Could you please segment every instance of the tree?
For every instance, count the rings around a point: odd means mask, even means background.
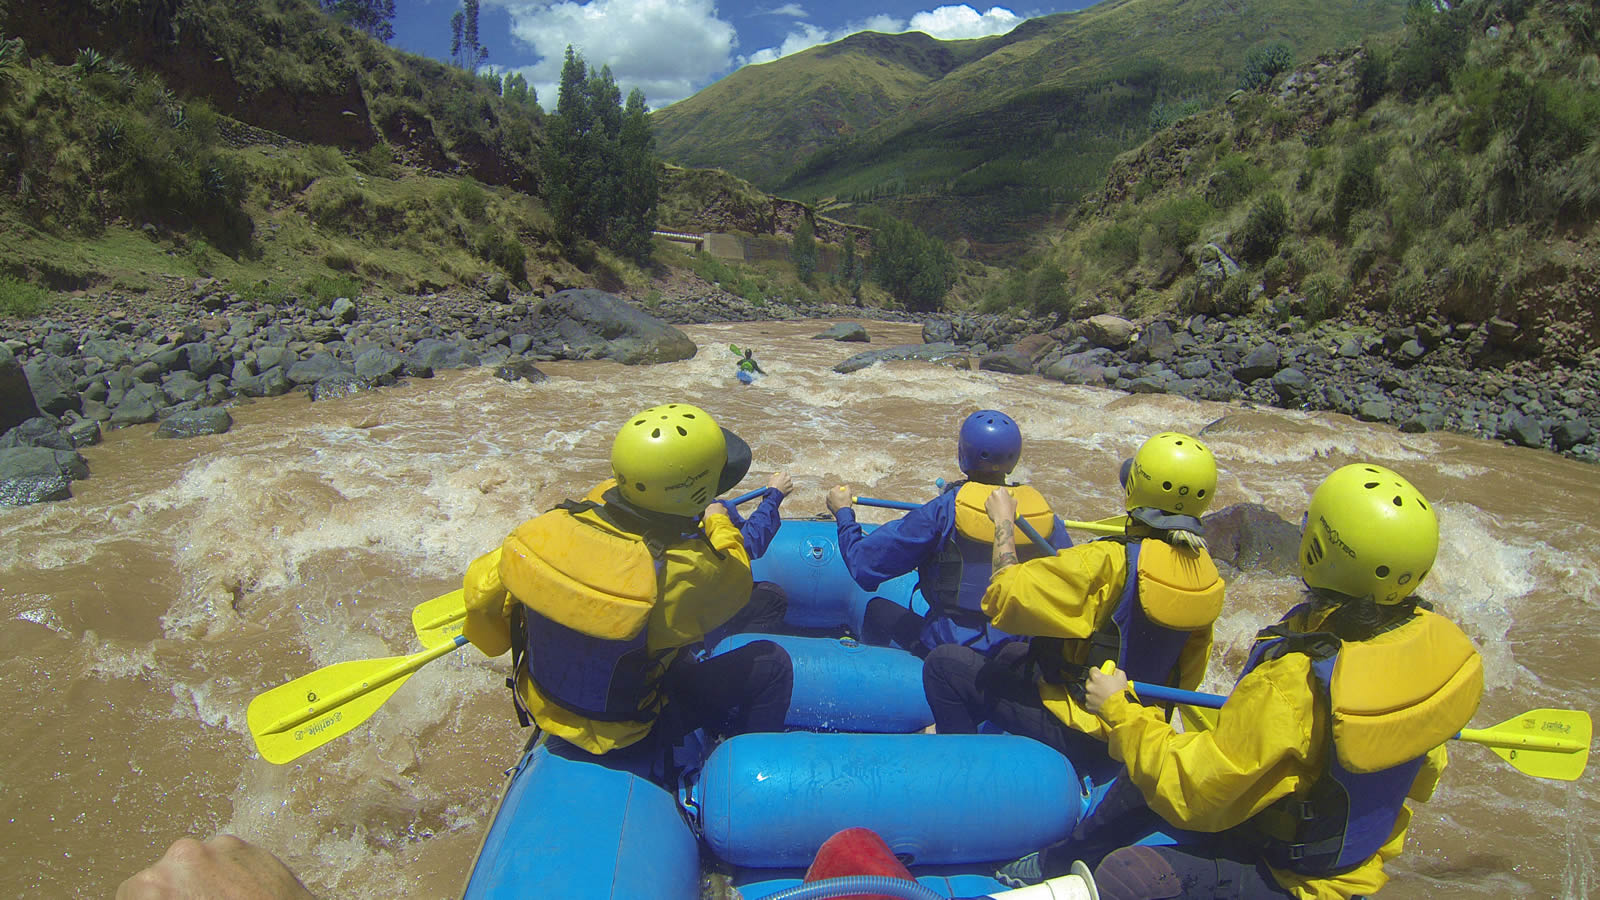
[[[929,311],[938,309],[955,279],[957,266],[954,256],[941,242],[912,225],[877,212],[867,216],[867,223],[874,228],[871,265],[873,277],[896,298],[914,310]]]
[[[619,251],[641,261],[649,257],[651,235],[656,225],[656,210],[659,194],[654,138],[644,93],[637,88],[630,91],[622,116],[619,138],[622,175],[621,209],[615,220],[613,244]]]
[[[321,0],[321,6],[327,12],[348,25],[386,42],[395,37],[392,23],[395,13],[393,0]]]
[[[487,61],[490,52],[479,43],[479,0],[462,0],[462,9],[457,11],[451,18],[452,41],[451,48],[451,61],[460,68],[474,71]]]
[[[799,278],[803,283],[809,284],[818,264],[818,252],[815,237],[815,230],[809,215],[805,215],[796,227],[792,239],[791,255]]]
[[[593,240],[640,259],[648,256],[658,194],[654,139],[644,94],[635,88],[629,95],[626,109],[608,66],[595,71],[569,46],[566,51],[555,112],[547,121],[544,155],[546,202],[560,240],[571,248],[581,240]]]

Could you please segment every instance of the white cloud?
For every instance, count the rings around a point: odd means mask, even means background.
[[[566,46],[571,45],[591,67],[609,66],[624,95],[636,87],[642,89],[650,105],[657,108],[690,95],[730,67],[736,36],[735,27],[718,16],[713,0],[590,0],[586,2],[542,2],[538,0],[484,0],[485,5],[504,7],[512,18],[511,36],[542,57],[537,64],[506,71],[520,71],[537,90],[542,106],[554,108]]]
[[[788,16],[796,18],[808,18],[808,14],[805,9],[797,3],[790,3],[767,11],[760,14],[769,15]]]
[[[895,33],[919,31],[941,40],[967,39],[1009,32],[1024,20],[1008,9],[994,6],[982,14],[967,4],[956,6],[944,6],[914,14],[908,21],[885,15],[878,15],[834,29],[822,29],[808,23],[800,25],[790,32],[778,47],[764,48],[739,59],[742,64],[756,64],[769,62],[818,45],[833,42],[860,31]]]
[[[912,16],[908,30],[923,32],[942,40],[966,39],[1007,33],[1023,21],[1010,10],[1000,7],[994,7],[981,14],[968,5],[940,7],[930,11],[920,12]]]

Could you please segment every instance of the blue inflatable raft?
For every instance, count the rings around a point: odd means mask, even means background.
[[[552,898],[567,900],[689,900],[769,897],[795,887],[823,841],[842,829],[859,826],[875,830],[935,897],[982,897],[1006,890],[990,876],[997,866],[1067,836],[1084,811],[1087,787],[1068,760],[1040,742],[1006,734],[934,735],[919,733],[933,721],[921,688],[921,660],[898,649],[863,645],[850,638],[737,635],[726,638],[712,654],[761,638],[781,642],[794,662],[795,684],[786,733],[743,734],[706,748],[695,735],[680,748],[675,791],[663,787],[661,761],[632,758],[624,751],[597,758],[549,735],[533,740],[513,769],[464,891],[469,899]],[[754,567],[756,579],[776,581],[790,594],[789,623],[800,627],[858,633],[867,598],[881,595],[915,609],[914,575],[896,579],[869,595],[855,584],[840,561],[833,522],[785,521],[768,552]]]

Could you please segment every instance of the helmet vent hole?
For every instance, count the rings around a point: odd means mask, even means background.
[[[690,413],[683,413],[683,417],[687,419],[693,419],[696,417]]]
[[[1364,488],[1371,490],[1378,486],[1378,482],[1368,482],[1364,484]]]
[[[661,431],[660,428],[657,428],[652,431],[652,435],[651,435],[653,439],[659,439],[661,435]]]
[[[1197,498],[1203,498],[1206,494],[1206,490],[1202,488],[1197,491],[1196,494]]]
[[[1392,498],[1393,505],[1397,507],[1403,507],[1403,499],[1398,495]]]
[[[1385,566],[1378,566],[1375,571],[1375,575],[1379,578],[1387,578],[1390,573],[1389,567]]]
[[[1163,490],[1168,490],[1169,492],[1172,488],[1172,482],[1166,480],[1163,484]]]
[[[639,426],[645,423],[645,419],[641,419],[632,423],[636,426]]]
[[[1183,446],[1184,442],[1185,441],[1179,440],[1174,442],[1175,446]]]
[[[1418,496],[1417,501],[1423,509],[1429,509],[1428,505],[1425,500]]]
[[[646,485],[642,482],[635,482],[635,490],[642,493],[646,491]]]
[[[681,426],[677,426],[676,431],[682,436],[688,436],[688,431]]]

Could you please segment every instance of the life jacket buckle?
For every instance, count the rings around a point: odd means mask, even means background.
[[[1314,804],[1310,800],[1298,802],[1299,811],[1297,815],[1302,822],[1314,821],[1317,817],[1317,812]]]

